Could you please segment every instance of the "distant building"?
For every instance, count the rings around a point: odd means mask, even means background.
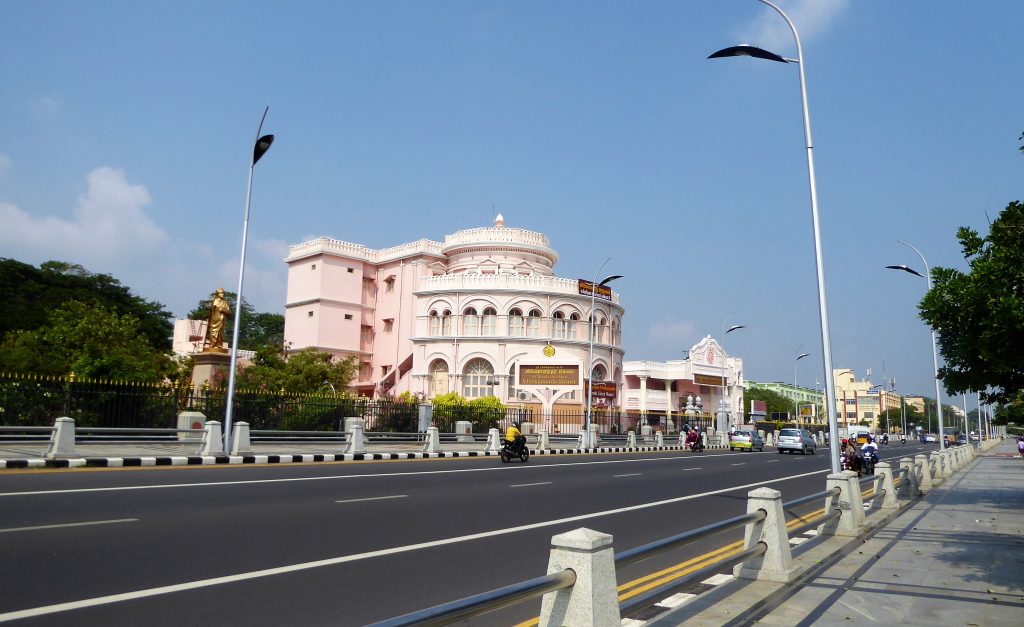
[[[899,409],[901,398],[895,392],[882,389],[881,385],[873,385],[869,379],[857,381],[853,369],[833,369],[833,376],[837,402],[841,408],[838,417],[839,428],[843,429],[849,426],[865,423],[873,430],[878,430],[880,426],[884,429],[886,425],[879,425],[879,416],[888,409]],[[890,428],[900,425],[890,424]]]
[[[649,423],[663,422],[665,426],[678,428],[679,417],[685,410],[689,396],[700,397],[704,413],[715,414],[727,393],[729,413],[732,424],[741,424],[744,420],[744,393],[743,362],[741,358],[727,355],[717,341],[708,336],[689,349],[686,359],[662,362],[650,361],[624,361],[625,386],[623,409],[628,412],[645,415]]]
[[[544,234],[506,226],[500,214],[492,226],[464,230],[445,236],[443,242],[424,239],[379,250],[325,237],[289,247],[284,341],[289,349],[313,347],[340,357],[355,356],[360,366],[354,390],[363,396],[409,393],[427,399],[454,391],[469,399],[496,395],[500,400],[550,412],[556,405],[580,407],[585,401],[584,386],[590,341],[591,297],[577,280],[553,275],[558,255]],[[595,297],[594,380],[611,382],[611,397],[598,402],[616,406],[622,379],[621,328],[624,311],[617,293]],[[580,376],[570,386],[565,380],[547,385],[517,381],[517,366],[563,365]]]
[[[806,388],[783,382],[758,382],[747,380],[746,384],[748,388],[766,389],[790,400],[795,405],[789,409],[791,414],[798,406],[800,410],[800,423],[822,424],[827,420],[824,413],[818,414],[818,408],[825,406],[824,392],[819,390]]]

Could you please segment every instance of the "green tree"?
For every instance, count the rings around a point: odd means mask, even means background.
[[[140,330],[149,345],[159,349],[170,349],[172,333],[171,314],[162,304],[133,295],[131,290],[109,275],[91,273],[80,265],[61,261],[48,261],[37,267],[12,259],[0,258],[0,333],[0,338],[12,331],[34,330],[46,324],[49,312],[72,300],[99,305],[121,315],[130,315],[137,319]]]
[[[1009,419],[1024,418],[1024,353],[1019,348],[1024,345],[1024,203],[1012,201],[990,225],[988,235],[983,236],[969,227],[958,228],[957,236],[969,268],[967,273],[953,268],[936,267],[932,270],[933,288],[926,294],[919,307],[922,319],[937,332],[939,345],[945,364],[939,371],[939,377],[950,395],[980,391],[984,401],[1003,405]]]
[[[8,333],[4,342],[4,350],[0,352],[0,369],[45,374],[65,375],[73,372],[80,377],[134,380],[139,381],[158,381],[171,367],[168,358],[149,344],[138,318],[130,314],[119,314],[115,310],[97,304],[69,301],[50,313],[44,325],[33,330],[21,330]]]
[[[769,418],[774,413],[786,413],[792,417],[794,412],[794,405],[793,401],[775,392],[765,388],[757,387],[749,387],[744,390],[744,402],[749,408],[751,400],[764,401],[767,405],[767,413]]]
[[[276,313],[256,312],[250,304],[243,297],[240,318],[239,347],[251,350],[257,350],[265,346],[273,346],[277,347],[283,345],[284,329],[284,316]],[[226,341],[230,343],[233,334],[235,309],[237,302],[237,293],[225,291],[225,297],[231,308],[232,313],[226,323],[224,335]],[[196,320],[208,320],[212,301],[214,294],[209,297],[199,301],[195,308],[188,314],[188,318]]]
[[[253,363],[239,372],[238,377],[239,385],[248,388],[303,394],[319,393],[344,394],[358,371],[358,361],[354,356],[344,359],[336,360],[329,354],[309,348],[289,353],[286,359],[282,349],[278,346],[265,346],[258,350]]]

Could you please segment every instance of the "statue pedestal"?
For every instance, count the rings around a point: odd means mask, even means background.
[[[215,386],[211,381],[218,372],[223,375],[222,380],[217,382],[219,387],[226,387],[230,364],[230,354],[218,352],[204,352],[193,355],[193,361],[194,365],[192,373],[191,383],[193,390],[201,390],[205,384],[210,383],[211,388]]]

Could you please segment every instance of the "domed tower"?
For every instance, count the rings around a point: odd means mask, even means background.
[[[448,273],[507,274],[551,276],[558,256],[545,235],[537,232],[505,226],[504,218],[500,213],[495,219],[493,226],[461,230],[445,237],[442,252],[447,258]]]

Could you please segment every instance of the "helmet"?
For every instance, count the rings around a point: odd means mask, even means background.
[[[844,445],[848,443],[848,439],[843,437],[841,441]]]
[[[869,443],[873,441],[873,439],[872,435],[868,434],[866,437],[866,441]]]

